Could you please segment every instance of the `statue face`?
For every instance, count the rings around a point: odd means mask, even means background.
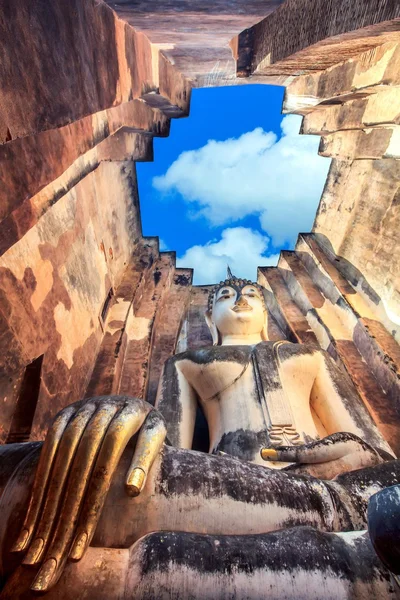
[[[247,284],[242,287],[229,285],[221,287],[217,292],[215,296],[212,312],[212,321],[221,335],[248,335],[261,333],[264,327],[266,316],[263,298],[261,296],[261,292],[254,286]]]

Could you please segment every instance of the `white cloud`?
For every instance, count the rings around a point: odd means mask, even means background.
[[[257,266],[277,265],[278,255],[265,256],[269,243],[268,237],[249,228],[241,227],[223,229],[220,240],[213,240],[203,246],[197,245],[188,249],[185,254],[177,259],[177,267],[194,268],[194,281],[195,285],[215,283],[226,278],[226,271],[228,263],[234,275],[254,280],[257,275]]]
[[[259,215],[262,228],[277,246],[289,240],[293,245],[299,231],[310,231],[330,164],[330,160],[318,156],[319,137],[298,135],[301,117],[289,115],[281,119],[282,136],[278,141],[275,134],[258,128],[237,138],[223,141],[209,140],[207,144],[198,150],[183,152],[163,176],[153,178],[153,187],[164,193],[179,192],[186,201],[191,204],[192,213],[195,217],[203,214],[213,226],[230,224],[251,214]]]
[[[161,251],[165,251],[169,250],[168,246],[162,238],[159,238],[159,250]]]

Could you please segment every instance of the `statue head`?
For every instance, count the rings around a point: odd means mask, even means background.
[[[267,312],[262,288],[257,283],[234,277],[228,267],[228,278],[214,287],[209,294],[206,320],[212,335],[214,345],[221,345],[224,338],[238,339],[240,344],[253,343],[258,337],[262,340],[267,340]]]

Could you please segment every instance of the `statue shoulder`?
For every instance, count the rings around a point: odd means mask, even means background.
[[[175,355],[168,359],[165,364],[177,366],[180,362],[189,361],[198,364],[206,364],[217,361],[227,361],[245,364],[249,361],[252,351],[252,346],[246,346],[209,346],[201,348],[189,350]]]
[[[262,351],[263,346],[270,348],[272,347],[279,357],[280,360],[287,360],[294,357],[320,355],[322,356],[325,352],[320,349],[308,344],[294,343],[284,340],[280,341],[274,342],[264,342],[257,345],[257,350]]]

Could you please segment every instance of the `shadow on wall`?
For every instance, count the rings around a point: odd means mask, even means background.
[[[29,441],[31,430],[39,396],[41,381],[41,372],[44,355],[41,355],[26,367],[22,381],[19,393],[15,411],[13,415],[8,435],[5,443],[20,443]]]

